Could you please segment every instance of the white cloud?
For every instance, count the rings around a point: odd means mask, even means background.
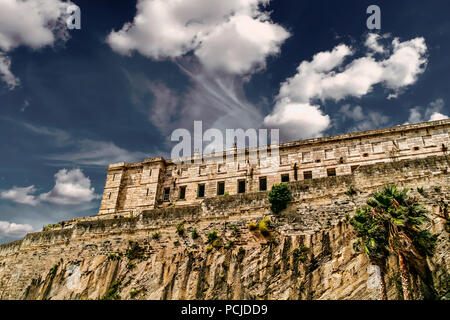
[[[70,1],[50,0],[34,0],[30,1],[12,0],[2,0],[0,3],[0,52],[6,53],[22,45],[27,46],[33,49],[39,49],[45,46],[51,46],[58,40],[67,40],[68,36],[65,21],[67,7],[71,4]],[[11,90],[20,83],[10,70],[10,60],[4,55],[0,57],[0,72],[3,81],[7,83]]]
[[[112,142],[91,140],[89,138],[75,142],[75,146],[79,151],[65,153],[46,156],[46,158],[50,160],[59,161],[81,165],[106,166],[112,163],[123,162],[135,162],[149,157],[147,153],[129,151],[119,147]]]
[[[410,124],[422,122],[442,120],[450,118],[448,116],[442,113],[445,106],[445,101],[440,98],[432,102],[425,108],[418,106],[411,108],[408,120],[405,124]]]
[[[135,51],[154,59],[173,58],[182,56],[192,51],[209,70],[221,70],[229,73],[240,74],[250,72],[256,67],[264,66],[266,57],[278,53],[280,44],[289,37],[289,33],[280,26],[270,21],[269,14],[261,10],[261,6],[267,5],[270,0],[192,0],[188,1],[170,0],[139,0],[137,4],[137,13],[132,23],[126,23],[119,32],[113,31],[108,35],[107,40],[112,49],[121,54],[128,55]]]
[[[100,197],[94,193],[95,191],[93,187],[91,189],[91,182],[89,178],[85,176],[80,169],[66,170],[68,169],[63,169],[55,174],[55,186],[50,192],[39,195],[40,200],[52,203],[64,205],[73,205],[92,201],[93,199],[97,199]]]
[[[176,110],[179,100],[176,94],[170,89],[162,83],[150,83],[148,86],[154,97],[153,105],[152,110],[149,114],[150,121],[158,128],[160,132],[165,133],[167,129],[170,125],[173,115],[176,114]]]
[[[5,221],[0,221],[0,238],[20,238],[29,233],[33,231],[33,227],[31,225],[27,224],[20,224],[12,223]]]
[[[39,202],[35,195],[32,195],[36,192],[36,188],[34,186],[31,186],[27,187],[22,187],[24,188],[17,187],[13,187],[12,189],[4,191],[0,191],[0,198],[12,201],[16,203],[29,205],[34,206],[35,206],[40,203]]]
[[[0,52],[0,72],[1,80],[5,82],[11,90],[15,88],[15,87],[19,85],[20,81],[18,78],[13,75],[10,69],[11,65],[11,61],[9,57]]]
[[[265,118],[264,123],[270,127],[279,127],[286,133],[288,138],[292,139],[308,137],[308,133],[314,133],[310,136],[320,135],[328,127],[329,121],[328,116],[318,112],[319,106],[315,105],[314,100],[320,100],[323,104],[327,100],[339,101],[349,97],[361,98],[371,92],[375,85],[381,84],[391,91],[390,97],[397,96],[401,90],[414,83],[417,79],[418,75],[424,72],[427,62],[426,55],[427,49],[424,38],[416,38],[410,41],[400,42],[396,37],[392,43],[388,56],[378,60],[373,57],[372,50],[381,50],[372,42],[378,39],[369,34],[365,44],[372,49],[364,57],[356,58],[344,65],[344,61],[355,54],[354,50],[344,44],[336,46],[333,50],[316,54],[311,61],[303,61],[297,69],[297,74],[282,83],[273,112]],[[372,114],[365,127],[380,123],[386,120],[381,114]],[[292,108],[292,105],[302,104],[302,108]],[[291,121],[300,117],[303,121]],[[298,115],[294,111],[298,109]]]
[[[51,191],[36,196],[37,189],[33,186],[19,188],[21,187],[13,187],[12,189],[3,191],[0,192],[0,198],[20,204],[24,204],[33,206],[37,206],[43,202],[46,202],[63,205],[69,205],[86,203],[99,198],[91,184],[90,178],[89,180],[80,169],[74,169],[70,170],[62,169],[55,174],[55,185]]]

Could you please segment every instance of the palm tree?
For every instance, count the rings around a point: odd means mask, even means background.
[[[423,224],[428,221],[426,208],[414,198],[408,196],[408,189],[399,190],[395,185],[389,185],[374,193],[371,199],[367,200],[367,205],[363,209],[356,212],[355,216],[352,220],[352,224],[358,232],[358,236],[364,241],[365,237],[368,238],[369,251],[366,250],[366,254],[373,252],[379,254],[388,251],[396,254],[398,258],[403,291],[404,300],[412,300],[412,295],[410,281],[410,269],[423,278],[425,278],[424,273],[426,266],[425,257],[433,255],[437,242],[437,236],[432,234],[427,230],[422,230]],[[367,229],[367,234],[358,231],[363,227]],[[361,219],[362,211],[366,217],[366,220]]]
[[[358,208],[354,216],[350,221],[351,224],[357,232],[357,237],[361,238],[354,244],[355,251],[361,251],[361,247],[363,248],[363,252],[368,256],[369,260],[380,268],[380,300],[387,300],[386,284],[384,278],[384,268],[386,259],[388,252],[386,248],[388,241],[382,222],[379,217],[372,214],[372,213],[367,206],[360,209]]]

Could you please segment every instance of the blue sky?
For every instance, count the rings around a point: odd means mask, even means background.
[[[450,40],[450,2],[442,0],[417,1],[233,0],[196,0],[181,2],[154,0],[131,1],[73,0],[81,8],[81,30],[67,30],[63,13],[69,4],[61,0],[0,0],[0,242],[16,239],[47,224],[67,219],[96,214],[106,174],[105,169],[109,163],[140,161],[148,157],[162,155],[168,158],[173,145],[169,137],[176,128],[192,129],[194,120],[202,120],[204,128],[279,128],[284,141],[446,118],[449,114]],[[375,3],[381,8],[381,30],[368,31],[366,8]]]

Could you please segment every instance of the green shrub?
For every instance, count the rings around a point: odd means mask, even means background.
[[[287,186],[287,184],[283,183],[278,185],[274,185],[269,193],[269,201],[271,204],[271,209],[273,213],[277,214],[281,212],[282,210],[286,209],[289,202],[291,201],[292,197],[291,193]]]
[[[101,300],[119,300],[120,298],[118,292],[120,289],[120,282],[114,281],[106,293],[102,298]]]
[[[193,240],[197,239],[199,236],[199,235],[196,229],[193,230],[191,235]]]
[[[357,194],[357,191],[355,190],[353,185],[351,185],[347,191],[346,190],[345,195],[350,196],[348,197],[352,197]]]
[[[134,298],[139,292],[138,290],[134,289],[130,291],[130,298]]]
[[[270,218],[266,217],[259,222],[258,227],[259,230],[261,234],[265,237],[269,236],[272,229]]]
[[[213,246],[212,245],[208,245],[206,248],[206,253],[210,253],[213,249]]]
[[[222,195],[225,196],[229,196],[229,192],[226,192]]]
[[[160,233],[158,232],[156,232],[152,234],[152,239],[156,239],[155,240],[160,238]]]
[[[115,253],[111,253],[108,257],[108,260],[120,260],[120,256],[116,255]]]
[[[254,231],[258,229],[258,224],[252,221],[252,223],[251,221],[248,225],[248,230],[250,231]]]
[[[180,237],[184,236],[185,230],[184,226],[184,222],[181,222],[181,223],[177,225],[176,231],[177,233]]]
[[[422,187],[417,187],[417,190],[419,194],[424,195],[424,188]]]
[[[218,239],[218,235],[216,230],[212,231],[207,234],[207,243],[211,244],[216,240]]]
[[[228,250],[233,248],[234,246],[234,245],[233,241],[229,241],[225,244],[224,248]]]
[[[295,248],[293,251],[293,255],[294,261],[300,261],[302,262],[306,260],[306,254],[309,250],[309,248],[305,246],[303,246],[299,248]]]
[[[43,231],[49,231],[51,229],[56,228],[61,226],[61,224],[59,223],[55,224],[50,224],[43,227]]]
[[[125,254],[128,259],[131,260],[137,259],[141,259],[144,257],[145,249],[142,247],[136,242],[134,242],[130,240],[129,243],[129,248],[127,249]]]
[[[127,267],[127,269],[131,270],[135,268],[136,268],[137,265],[134,263],[133,264],[130,260],[130,262],[128,262]]]
[[[59,262],[56,264],[50,269],[49,274],[50,278],[53,279],[56,275],[56,274],[61,262]]]

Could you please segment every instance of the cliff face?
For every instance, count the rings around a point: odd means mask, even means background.
[[[379,291],[368,284],[369,277],[373,276],[373,269],[365,255],[356,253],[352,247],[356,239],[352,228],[346,221],[346,214],[353,214],[355,207],[363,205],[372,191],[387,183],[393,182],[412,189],[411,194],[419,197],[429,210],[431,221],[428,226],[432,232],[439,234],[439,244],[434,257],[428,260],[429,278],[414,290],[417,298],[441,298],[449,294],[449,239],[447,218],[443,203],[449,201],[449,179],[448,168],[450,157],[444,156],[363,167],[350,176],[333,177],[289,184],[295,200],[280,216],[271,216],[266,192],[237,196],[227,196],[206,200],[198,206],[147,211],[136,217],[91,217],[67,222],[60,228],[28,235],[22,240],[0,246],[0,299],[96,299],[104,297],[127,299],[378,299]],[[387,264],[385,277],[389,299],[398,299],[400,294],[397,259],[391,256]],[[258,230],[248,231],[249,222],[258,222],[264,216],[270,217],[274,232],[264,237]],[[207,245],[207,234],[216,230],[218,237],[214,243]],[[358,192],[356,196],[350,197],[344,194],[352,184]],[[177,234],[177,226],[184,222],[184,235]],[[419,195],[415,189],[424,186],[425,196]],[[199,235],[195,240],[191,235],[194,231]]]

